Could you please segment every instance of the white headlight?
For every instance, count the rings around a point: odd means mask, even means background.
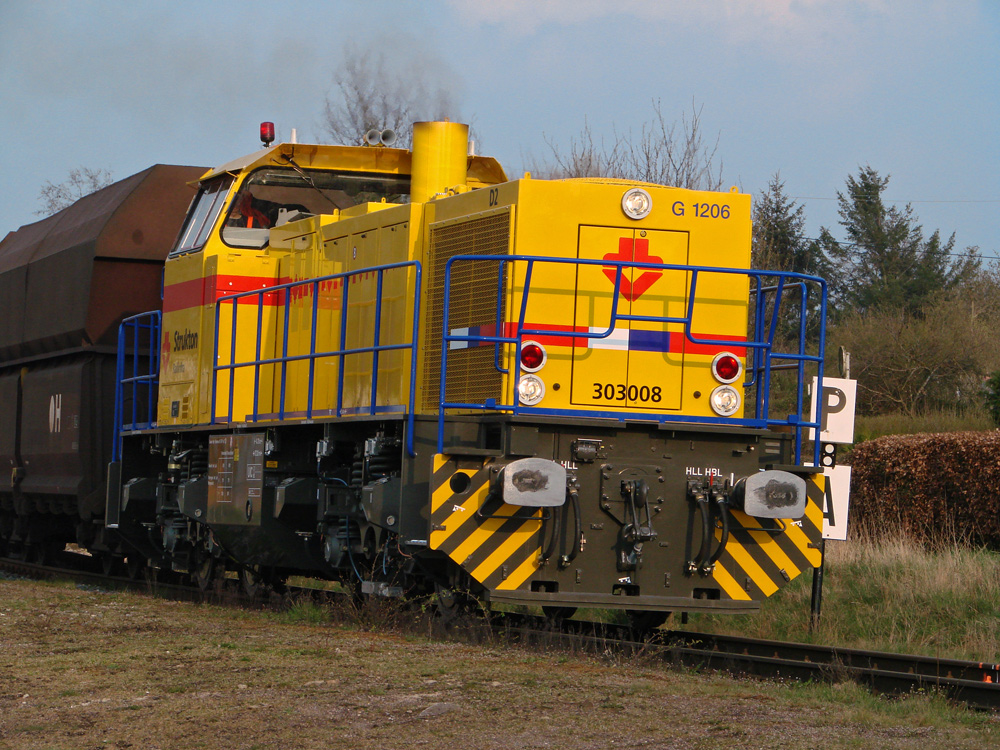
[[[648,192],[640,188],[632,188],[623,195],[622,202],[622,208],[625,214],[630,218],[637,220],[644,218],[650,213],[652,206],[652,199]]]
[[[739,394],[735,389],[728,385],[724,385],[716,388],[712,393],[710,397],[710,403],[713,410],[720,416],[730,416],[739,410],[741,403],[741,398]]]
[[[545,387],[543,381],[538,377],[534,375],[522,375],[518,383],[518,394],[520,403],[529,406],[535,405],[541,401],[545,394]]]

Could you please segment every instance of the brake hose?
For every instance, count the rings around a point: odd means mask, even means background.
[[[728,514],[728,508],[725,494],[721,493],[713,493],[713,499],[718,507],[722,529],[720,541],[716,550],[706,564],[702,568],[705,573],[710,573],[724,552],[727,545],[730,533]]]
[[[710,549],[711,529],[711,517],[710,513],[709,502],[704,493],[700,492],[695,497],[701,515],[702,523],[702,535],[701,546],[695,559],[689,562],[688,567],[692,572],[700,567],[702,562],[708,555]]]
[[[550,560],[554,552],[557,540],[561,534],[561,520],[562,514],[565,510],[565,505],[559,508],[554,508],[552,514],[553,534],[545,550],[542,555],[542,560]],[[543,514],[544,517],[544,509]]]
[[[572,562],[575,558],[580,550],[583,533],[579,496],[577,490],[571,490],[569,496],[573,507],[574,517],[574,530],[573,543],[569,554],[561,556],[560,563],[565,566]]]

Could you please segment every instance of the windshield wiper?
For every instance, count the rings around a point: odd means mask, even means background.
[[[341,211],[341,207],[331,198],[318,187],[310,176],[296,163],[292,157],[286,154],[281,155],[306,182],[311,187],[336,209]]]

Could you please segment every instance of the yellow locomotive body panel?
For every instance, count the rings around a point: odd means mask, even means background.
[[[420,168],[409,151],[385,148],[281,144],[209,171],[201,180],[202,188],[177,246],[166,263],[164,281],[163,340],[157,423],[162,426],[271,420],[333,413],[342,392],[341,415],[371,409],[374,351],[319,357],[319,353],[373,348],[375,315],[380,315],[379,337],[382,347],[412,341],[413,304],[418,295],[414,265],[383,271],[381,297],[377,292],[379,273],[364,270],[420,258],[422,203],[408,203],[412,169]],[[406,411],[411,357],[399,349],[379,352],[375,410]],[[462,191],[505,180],[503,169],[491,158],[466,156],[463,144],[450,133],[459,125],[430,123],[453,140],[451,162],[461,161]],[[426,180],[450,178],[455,169],[431,174]],[[339,318],[346,283],[347,317]],[[316,300],[316,330],[313,338],[313,296]],[[265,294],[242,294],[276,286]],[[421,193],[429,198],[434,191],[424,187]]]
[[[409,353],[399,350],[379,351],[377,368],[373,350],[337,356],[329,353],[375,348],[375,317],[379,317],[378,346],[404,345],[412,339],[412,302],[416,294],[416,280],[412,265],[378,271],[370,269],[409,262],[414,251],[410,227],[419,223],[419,206],[370,203],[345,210],[319,229],[297,236],[283,237],[277,229],[272,235],[272,246],[293,246],[297,241],[304,250],[292,252],[285,259],[288,301],[283,309],[289,319],[287,327],[288,345],[284,347],[285,318],[278,318],[276,356],[288,360],[284,376],[278,376],[285,383],[284,404],[279,389],[274,390],[273,412],[289,418],[335,416],[339,392],[341,416],[367,410],[372,404],[371,385],[376,384],[375,404],[379,411],[405,411],[410,368]],[[296,231],[291,225],[284,234]]]
[[[536,375],[544,380],[545,395],[537,405],[551,409],[627,411],[714,417],[707,396],[718,384],[710,370],[715,355],[728,351],[745,364],[749,280],[743,275],[698,271],[695,300],[690,300],[691,270],[631,267],[631,263],[747,269],[750,255],[750,196],[647,186],[654,208],[646,218],[633,222],[623,215],[620,198],[628,185],[598,180],[545,181],[526,179],[430,204],[429,208],[431,283],[441,283],[446,258],[457,254],[538,256],[587,261],[591,264],[534,262],[521,328],[524,341],[540,343],[548,356]],[[502,330],[496,329],[496,262],[459,260],[454,263],[449,333],[462,335],[470,328],[485,336],[516,336],[524,294],[527,262],[509,264],[504,289]],[[493,375],[494,347],[483,341],[451,341],[448,359],[448,402],[482,402],[486,397],[513,404],[517,365],[513,345],[505,345],[500,363],[511,375]],[[424,409],[434,412],[439,365],[431,362],[425,370]],[[430,340],[441,327],[439,297],[429,290]],[[485,393],[483,377],[493,377],[492,392]],[[465,392],[453,379],[470,384]],[[492,244],[477,238],[494,235]],[[647,321],[624,319],[620,316],[652,319]],[[731,416],[742,416],[742,407]]]

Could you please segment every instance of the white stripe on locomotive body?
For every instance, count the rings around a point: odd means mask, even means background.
[[[585,340],[587,349],[602,350],[669,352],[680,346],[682,340],[679,334],[674,335],[675,341],[671,347],[671,334],[661,330],[652,330],[616,328],[607,336],[595,336],[605,332],[607,328],[590,326],[585,330],[592,336],[570,336],[548,337],[552,339],[545,344],[546,347],[566,347],[583,346]],[[450,335],[458,337],[497,337],[495,325],[450,328]],[[479,339],[461,339],[450,340],[448,346],[450,351],[466,349],[490,345],[495,342]],[[512,337],[516,331],[515,324],[507,323],[504,327],[504,336]],[[533,339],[531,334],[524,334],[523,339],[528,340]]]
[[[588,348],[593,349],[616,350],[628,350],[630,347],[630,333],[629,329],[621,328],[615,328],[609,336],[600,338],[588,338]],[[590,327],[588,331],[592,334],[598,334],[603,333],[607,330],[606,327]]]

